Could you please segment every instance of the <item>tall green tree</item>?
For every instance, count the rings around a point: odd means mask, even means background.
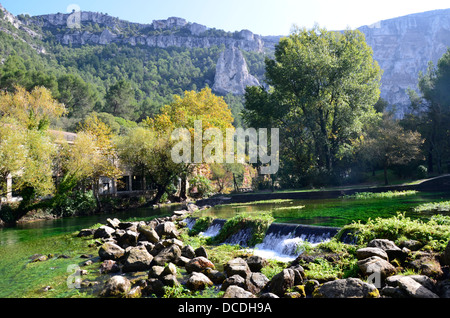
[[[360,31],[330,32],[315,26],[312,30],[297,29],[288,38],[283,38],[276,47],[274,59],[266,59],[266,77],[271,89],[255,88],[247,88],[244,118],[248,125],[253,127],[280,128],[281,148],[280,152],[281,165],[291,171],[285,171],[287,175],[294,177],[320,172],[329,175],[336,173],[343,158],[351,152],[352,141],[360,136],[366,123],[379,116],[373,106],[379,100],[381,72],[379,65],[373,60],[373,50],[366,44],[364,35]]]
[[[449,141],[450,131],[448,124],[450,117],[450,49],[441,57],[436,66],[430,62],[426,73],[420,73],[418,87],[419,93],[409,89],[409,93],[411,104],[411,112],[404,117],[403,124],[407,127],[416,127],[425,139],[424,148],[427,158],[429,172],[433,174],[435,166],[439,174],[444,173],[443,164],[450,159],[450,145]]]
[[[120,80],[115,84],[110,87],[105,97],[106,104],[104,111],[118,117],[122,117],[129,120],[133,120],[137,118],[138,115],[136,113],[138,109],[138,105],[135,96],[135,91],[132,86],[131,83],[125,80]]]

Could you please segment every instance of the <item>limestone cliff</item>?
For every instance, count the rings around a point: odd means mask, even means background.
[[[233,33],[219,32],[208,34],[208,27],[195,23],[190,23],[181,18],[171,17],[166,20],[156,20],[149,24],[142,24],[129,22],[104,14],[92,12],[75,12],[71,14],[52,14],[33,17],[27,23],[35,24],[51,32],[59,42],[65,45],[83,45],[87,44],[102,45],[114,43],[118,44],[143,45],[154,47],[166,48],[170,46],[192,48],[206,48],[223,45],[227,48],[238,46],[241,50],[263,52],[264,44],[261,37],[247,30]],[[93,25],[97,27],[97,31],[91,29]]]
[[[390,103],[398,107],[398,116],[402,117],[407,110],[409,99],[406,92],[407,88],[416,89],[420,70],[425,72],[430,61],[436,64],[450,45],[450,9],[445,10],[438,10],[406,16],[379,22],[373,25],[359,28],[365,35],[367,43],[373,48],[375,61],[377,60],[384,72],[382,80],[382,97]]]
[[[213,88],[214,91],[223,94],[232,93],[236,95],[244,95],[246,86],[259,86],[260,84],[256,78],[249,73],[246,61],[240,49],[236,47],[231,47],[222,52],[218,61],[216,71],[215,82]]]

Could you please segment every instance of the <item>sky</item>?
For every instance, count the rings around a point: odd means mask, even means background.
[[[67,13],[69,8],[78,7],[83,11],[102,12],[131,22],[150,23],[154,20],[166,19],[170,17],[180,17],[185,19],[189,22],[195,22],[214,28],[232,32],[247,29],[257,34],[264,35],[289,35],[293,25],[310,28],[316,24],[329,30],[343,30],[347,28],[354,29],[364,25],[369,25],[379,21],[405,15],[438,9],[450,9],[450,0],[380,0],[376,1],[354,0],[219,0],[87,0],[0,0],[0,2],[7,10],[15,15],[23,14],[36,15],[55,13]]]

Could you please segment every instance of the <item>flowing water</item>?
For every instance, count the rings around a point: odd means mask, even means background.
[[[86,260],[79,258],[80,252],[86,250],[86,242],[81,239],[74,239],[72,234],[98,223],[105,223],[106,219],[115,217],[123,221],[130,220],[145,220],[177,210],[179,206],[158,209],[135,209],[119,214],[94,216],[35,222],[18,226],[12,229],[0,229],[0,298],[13,297],[51,297],[55,294],[59,297],[77,297],[76,291],[58,291],[59,286],[66,286],[66,281],[54,281],[56,277],[68,277],[67,267],[74,264],[79,265]],[[424,202],[448,200],[443,194],[420,194],[414,196],[377,200],[344,200],[340,199],[320,200],[305,200],[299,201],[291,200],[275,203],[231,205],[215,207],[201,213],[203,217],[208,215],[225,220],[241,213],[271,213],[278,224],[273,224],[269,229],[263,242],[254,248],[255,254],[289,261],[298,254],[303,243],[315,244],[331,239],[335,233],[336,229],[357,220],[365,221],[369,218],[396,216],[397,211],[403,212],[412,217],[428,217],[413,213],[410,209]],[[230,239],[227,243],[245,245],[250,233],[242,231]],[[203,235],[208,236],[216,236],[225,222],[217,220]],[[50,260],[45,262],[32,263],[30,257],[35,254],[50,255]],[[53,284],[55,293],[40,294],[39,290],[49,284]],[[89,251],[93,256],[98,252],[94,248]],[[188,226],[193,226],[196,220],[190,220]]]

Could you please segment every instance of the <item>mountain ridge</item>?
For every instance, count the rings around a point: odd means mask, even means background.
[[[215,83],[209,83],[222,93],[242,94],[247,83],[255,83],[253,74],[247,74],[246,55],[232,53],[234,48],[261,55],[261,59],[272,53],[275,46],[283,36],[260,36],[248,30],[229,32],[209,27],[177,17],[170,17],[164,20],[155,20],[151,23],[138,23],[128,21],[102,13],[85,11],[34,16],[14,16],[4,9],[6,19],[17,28],[23,30],[32,37],[40,39],[44,42],[51,38],[65,46],[102,45],[112,44],[163,48],[178,47],[187,49],[221,47],[226,57],[219,57],[222,61],[227,60],[226,65],[239,65],[225,74],[226,68],[224,63],[217,65],[215,78],[220,80]],[[417,89],[419,72],[425,72],[430,61],[436,64],[438,60],[450,46],[450,9],[439,9],[382,20],[370,25],[365,25],[356,29],[365,34],[367,43],[374,50],[374,58],[380,65],[384,72],[382,79],[381,96],[391,105],[396,105],[398,117],[403,117],[408,111],[409,100],[407,89]],[[34,45],[40,54],[45,54],[45,47]],[[75,27],[70,27],[70,18],[74,19]],[[264,80],[261,75],[256,78],[259,84]],[[235,79],[241,79],[241,82],[225,83]],[[240,72],[237,77],[234,71]]]

